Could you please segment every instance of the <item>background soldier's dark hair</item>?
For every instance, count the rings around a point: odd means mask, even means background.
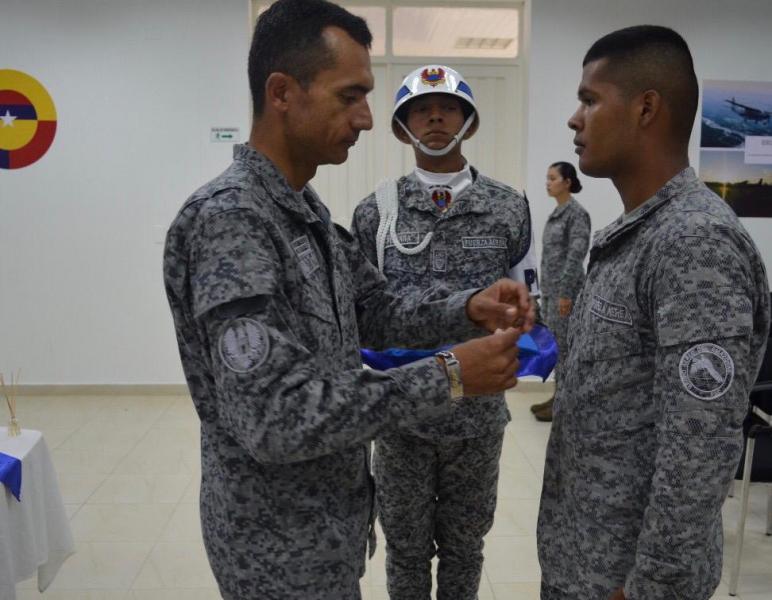
[[[695,117],[698,101],[698,84],[694,69],[692,55],[686,42],[680,34],[666,27],[650,25],[640,25],[615,31],[597,40],[584,57],[583,65],[602,59],[607,59],[607,66],[603,73],[629,97],[652,88],[659,92],[672,113],[674,132],[679,142],[688,143]]]
[[[555,168],[563,179],[568,179],[572,182],[569,191],[572,193],[578,193],[581,191],[582,187],[577,174],[575,167],[570,163],[562,161],[558,161],[550,165],[550,168]]]
[[[320,70],[334,67],[335,57],[321,35],[325,27],[334,26],[341,28],[357,42],[369,50],[372,39],[372,35],[364,19],[353,15],[341,7],[325,0],[278,0],[262,13],[256,24],[249,55],[248,68],[249,81],[253,102],[253,111],[256,116],[262,115],[265,99],[265,84],[270,74],[276,72],[284,73],[294,78],[306,89]]]

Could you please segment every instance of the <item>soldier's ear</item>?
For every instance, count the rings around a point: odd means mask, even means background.
[[[645,90],[640,96],[636,106],[640,125],[645,128],[650,126],[655,120],[662,108],[662,97],[660,93],[653,89]]]
[[[293,78],[283,73],[275,72],[269,75],[265,84],[265,104],[270,106],[278,112],[285,113],[289,108],[293,93],[293,83],[297,83]]]

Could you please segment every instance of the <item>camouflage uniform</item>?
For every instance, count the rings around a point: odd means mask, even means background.
[[[379,514],[386,538],[388,587],[392,600],[422,600],[431,598],[431,558],[438,553],[438,599],[465,600],[477,598],[482,565],[482,539],[493,523],[500,456],[504,429],[510,419],[503,393],[464,403],[449,417],[410,425],[376,438],[374,463]],[[530,215],[527,203],[519,193],[472,170],[473,181],[444,213],[439,210],[414,173],[398,180],[399,215],[396,227],[397,237],[404,246],[416,246],[430,230],[434,232],[430,245],[418,255],[405,255],[387,243],[383,268],[391,291],[447,285],[451,290],[487,286],[507,274],[528,253],[531,237]],[[376,263],[376,233],[380,219],[374,195],[369,196],[356,209],[351,230],[369,259]]]
[[[729,206],[698,181],[691,167],[678,174],[642,206],[615,221],[595,236],[586,280],[570,319],[564,383],[558,391],[546,462],[538,528],[543,600],[605,600],[622,585],[629,600],[708,600],[721,578],[722,542],[721,509],[743,448],[742,424],[747,408],[748,395],[762,358],[769,325],[769,293],[765,268],[755,246]]]
[[[234,163],[221,175],[195,193],[182,208],[168,232],[163,270],[185,374],[201,423],[202,474],[201,517],[206,550],[223,597],[229,600],[358,600],[374,496],[369,469],[369,441],[384,428],[450,413],[449,388],[444,370],[433,357],[387,373],[361,370],[359,338],[371,345],[407,344],[413,339],[440,345],[448,341],[445,333],[459,337],[480,334],[466,318],[465,306],[470,292],[448,295],[440,290],[399,300],[386,292],[383,278],[363,256],[348,233],[330,222],[328,212],[309,188],[295,193],[271,162],[247,145],[236,146]]]
[[[554,334],[560,351],[559,360],[555,370],[557,378],[563,363],[562,358],[565,353],[568,318],[560,315],[557,302],[561,298],[575,299],[584,281],[584,271],[583,262],[588,250],[591,232],[590,215],[572,196],[566,203],[557,206],[550,215],[544,228],[540,276],[542,316],[546,324]]]

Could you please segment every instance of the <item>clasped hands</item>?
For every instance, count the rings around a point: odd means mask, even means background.
[[[459,362],[465,396],[472,396],[498,393],[515,386],[517,382],[518,356],[517,341],[521,334],[531,330],[535,320],[535,310],[527,287],[523,283],[508,279],[500,279],[492,285],[472,296],[466,306],[467,315],[472,322],[490,332],[488,336],[471,340],[455,346],[452,350]]]

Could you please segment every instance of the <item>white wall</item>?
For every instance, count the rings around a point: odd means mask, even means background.
[[[594,41],[612,30],[636,24],[657,24],[672,27],[684,36],[691,48],[699,81],[713,79],[772,81],[772,2],[767,0],[563,0],[530,0],[530,29],[527,33],[529,48],[527,179],[527,186],[537,232],[541,232],[555,202],[544,193],[544,178],[548,165],[561,159],[576,162],[572,141],[573,135],[565,123],[577,107],[576,91],[581,75],[581,59]],[[585,188],[577,197],[590,212],[594,230],[604,226],[622,213],[622,204],[613,186],[606,180],[594,180],[580,175]],[[769,271],[772,267],[772,219],[742,219],[761,251]],[[690,153],[692,165],[699,168],[699,121],[693,131]]]
[[[49,153],[32,166],[18,170],[0,170],[0,372],[22,368],[22,383],[180,383],[183,379],[162,283],[161,263],[163,235],[178,207],[195,188],[221,171],[230,162],[231,145],[209,143],[210,126],[238,126],[245,135],[249,124],[249,98],[246,80],[246,59],[249,41],[248,0],[0,0],[0,67],[24,71],[41,81],[52,95],[58,114],[58,132]]]
[[[0,67],[25,71],[42,81],[52,95],[58,111],[58,132],[52,148],[40,162],[19,171],[0,170],[0,372],[21,368],[23,384],[179,383],[183,380],[161,278],[162,238],[170,220],[189,193],[229,164],[231,147],[208,142],[210,126],[239,126],[245,136],[250,122],[245,62],[249,46],[248,0],[0,0]],[[539,233],[552,206],[543,191],[544,170],[551,161],[574,158],[570,132],[564,124],[573,111],[582,55],[593,41],[614,28],[645,22],[669,24],[684,34],[694,50],[699,78],[772,80],[772,6],[768,0],[532,0],[531,12],[527,147],[527,187]],[[579,196],[591,212],[595,228],[606,224],[622,211],[615,192],[607,182],[585,179],[586,190]],[[762,234],[769,221],[749,220],[747,224],[772,267],[772,236]],[[698,158],[696,137],[692,148],[695,165]]]

